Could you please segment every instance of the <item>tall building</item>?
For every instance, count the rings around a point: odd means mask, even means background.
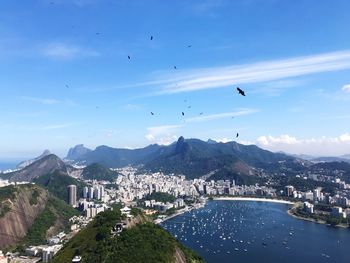
[[[94,197],[94,188],[93,187],[89,187],[89,192],[88,197],[89,199],[93,199]]]
[[[89,189],[86,185],[83,189],[83,198],[87,199],[88,198],[89,190]]]
[[[77,189],[76,185],[70,185],[66,188],[68,188],[68,202],[71,206],[76,207],[77,205]]]
[[[289,185],[290,186],[286,186],[285,188],[285,192],[286,196],[289,196],[287,197],[292,196],[293,196],[294,187]]]
[[[100,192],[100,193],[101,198],[99,199],[103,199],[103,198],[105,195],[104,186],[102,185],[99,186]]]

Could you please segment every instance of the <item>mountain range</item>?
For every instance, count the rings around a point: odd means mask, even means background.
[[[138,149],[124,149],[100,146],[93,150],[87,148],[80,144],[70,149],[66,158],[62,160],[54,154],[44,155],[40,158],[35,158],[33,162],[18,171],[1,175],[0,176],[11,181],[37,181],[43,176],[47,179],[41,179],[44,184],[51,181],[50,177],[56,170],[61,175],[69,175],[77,178],[113,181],[119,174],[107,168],[121,168],[129,165],[137,167],[139,172],[156,172],[161,171],[167,174],[183,174],[189,179],[197,178],[212,179],[235,179],[238,183],[245,184],[256,183],[263,173],[295,175],[304,171],[309,168],[316,167],[313,161],[304,160],[297,156],[293,156],[283,153],[274,153],[260,148],[254,145],[243,145],[236,142],[221,143],[212,140],[204,141],[197,139],[187,139],[180,137],[177,141],[167,146],[154,144]],[[85,169],[74,168],[74,164],[85,164]],[[337,166],[336,162],[329,167]]]
[[[79,145],[71,149],[66,158],[79,164],[89,165],[94,163],[98,163],[109,168],[117,168],[124,167],[128,165],[137,166],[141,172],[152,172],[161,171],[168,173],[184,174],[189,178],[197,178],[211,173],[216,178],[224,177],[257,176],[263,170],[267,170],[270,172],[278,172],[282,169],[300,169],[305,163],[294,157],[281,153],[274,153],[260,148],[254,145],[243,145],[236,142],[219,143],[212,140],[204,141],[197,139],[187,139],[180,137],[177,141],[167,146],[154,144],[148,146],[144,148],[134,149],[126,149],[114,148],[106,146],[100,146],[93,150],[85,148],[85,154],[72,154],[77,147],[81,149],[83,146]]]

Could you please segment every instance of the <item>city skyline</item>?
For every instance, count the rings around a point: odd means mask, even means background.
[[[181,136],[187,138],[212,139],[225,142],[235,140],[236,132],[240,134],[237,143],[254,144],[267,150],[320,156],[350,154],[349,102],[350,98],[350,57],[348,16],[350,5],[347,1],[339,1],[335,4],[324,1],[311,1],[300,3],[281,3],[274,1],[180,1],[166,4],[160,1],[141,2],[115,2],[107,0],[58,0],[54,1],[38,0],[24,3],[5,1],[0,8],[0,69],[3,73],[0,79],[2,95],[0,99],[0,127],[2,132],[0,158],[25,158],[37,156],[45,149],[64,157],[71,146],[82,143],[91,148],[101,145],[124,148],[140,148],[154,143],[169,144]],[[235,89],[239,85],[246,93],[247,97],[240,97]]]

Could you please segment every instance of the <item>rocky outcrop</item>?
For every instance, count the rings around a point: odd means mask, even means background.
[[[30,182],[34,179],[39,177],[53,172],[57,170],[58,170],[64,173],[68,174],[67,168],[65,164],[60,158],[53,154],[50,154],[36,161],[23,169],[19,171],[17,171],[9,175],[10,177],[10,181],[23,181]]]
[[[22,169],[28,166],[34,162],[39,160],[46,156],[47,156],[51,154],[49,150],[45,150],[41,155],[33,159],[27,160],[22,162],[17,165],[17,169]]]
[[[10,198],[2,200],[3,205],[6,201],[6,205],[8,208],[6,213],[0,217],[0,249],[13,245],[24,237],[36,218],[45,208],[49,196],[48,192],[41,188],[36,185],[26,185],[16,186],[15,189],[14,198]]]

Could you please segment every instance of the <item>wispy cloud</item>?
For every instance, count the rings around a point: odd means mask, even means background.
[[[40,49],[40,51],[42,55],[50,58],[59,59],[70,59],[78,57],[92,57],[99,56],[99,54],[97,51],[87,48],[81,47],[76,45],[72,45],[65,43],[56,42],[52,42],[44,46]]]
[[[90,5],[97,4],[103,1],[101,0],[41,0],[47,4],[54,5],[73,5],[79,7],[84,7]]]
[[[159,76],[157,81],[160,86],[159,94],[169,94],[194,91],[208,89],[212,89],[250,83],[261,83],[301,76],[323,72],[328,72],[342,70],[350,68],[350,50],[308,56],[277,60],[262,61],[250,64],[236,65],[222,67],[206,68],[198,68],[180,71],[177,75],[167,75]]]
[[[23,100],[29,101],[42,104],[49,105],[57,104],[61,103],[61,101],[56,99],[48,98],[41,98],[33,97],[21,96],[23,97],[19,97]]]
[[[40,129],[45,130],[53,130],[66,128],[71,126],[75,124],[72,123],[67,123],[63,124],[57,124],[44,126]]]
[[[222,119],[235,117],[247,115],[259,112],[259,110],[255,109],[239,109],[239,110],[231,112],[227,112],[214,114],[200,116],[196,117],[188,118],[184,121],[191,123],[192,122],[203,122],[217,120]]]
[[[157,144],[167,145],[171,143],[175,140],[176,140],[178,136],[174,134],[176,132],[182,127],[184,127],[181,125],[165,125],[161,126],[149,127],[147,129],[147,133],[144,137],[149,141],[153,143],[159,143]]]
[[[125,104],[124,109],[131,111],[139,110],[143,108],[143,105],[136,104],[132,104],[130,103],[126,105]]]
[[[21,96],[20,99],[23,100],[46,105],[64,104],[66,104],[70,106],[74,106],[75,104],[75,102],[69,99],[60,100],[52,98],[44,98],[25,96]]]
[[[342,91],[347,92],[345,93],[350,93],[350,84],[347,84],[342,87]]]
[[[261,136],[256,139],[255,144],[263,148],[273,151],[282,151],[290,153],[299,154],[307,154],[319,156],[321,155],[325,156],[326,155],[336,155],[349,154],[350,144],[350,133],[345,133],[341,135],[336,137],[327,137],[325,136],[317,138],[300,139],[290,135],[272,136],[271,135],[265,136]]]

